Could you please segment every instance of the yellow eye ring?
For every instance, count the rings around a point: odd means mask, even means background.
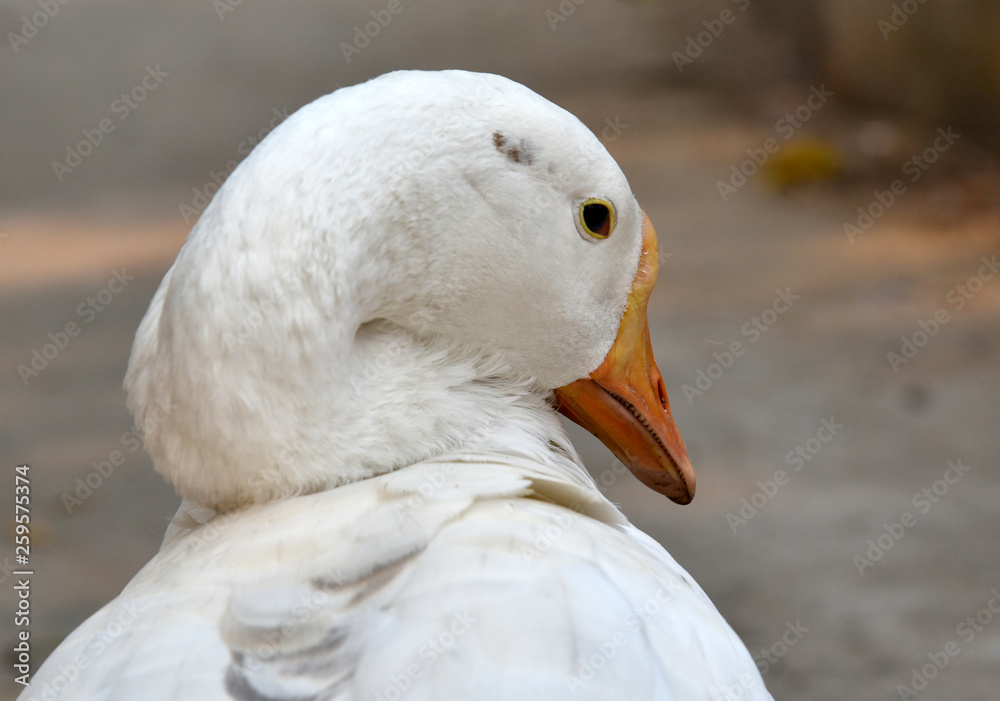
[[[606,239],[614,230],[616,219],[614,207],[609,201],[599,198],[588,198],[579,205],[579,222],[583,232],[596,239]]]

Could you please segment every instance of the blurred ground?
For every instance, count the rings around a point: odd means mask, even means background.
[[[657,537],[703,586],[755,654],[776,699],[898,699],[898,684],[917,685],[920,698],[993,699],[1000,684],[1000,587],[997,411],[1000,400],[1000,212],[994,166],[966,140],[947,145],[914,183],[903,168],[938,139],[937,125],[905,125],[823,104],[787,143],[777,121],[806,102],[813,85],[781,81],[754,98],[716,95],[684,85],[670,56],[713,15],[697,3],[585,3],[552,25],[546,6],[405,3],[403,11],[348,64],[340,47],[382,4],[347,9],[310,2],[288,8],[227,4],[221,19],[209,4],[183,3],[146,8],[123,2],[68,3],[17,53],[4,45],[4,111],[19,138],[4,138],[5,160],[0,176],[0,455],[11,491],[13,464],[31,463],[33,518],[32,636],[35,666],[69,631],[113,596],[154,552],[178,501],[131,439],[121,384],[134,330],[189,227],[185,210],[274,115],[328,91],[396,67],[462,67],[502,72],[541,91],[585,120],[618,160],[659,233],[663,267],[650,312],[654,347],[700,482],[694,504],[679,508],[635,483],[594,439],[572,428],[595,476],[637,525]],[[780,161],[809,138],[835,149],[843,177],[780,192],[770,185],[798,166]],[[118,130],[60,182],[50,165],[106,115]],[[111,104],[159,63],[169,74],[124,121]],[[13,646],[8,540],[3,540],[2,648]],[[766,173],[729,181],[770,137],[780,145]],[[25,385],[16,368],[61,339],[66,345]],[[38,6],[15,2],[0,14],[4,37]],[[88,314],[116,271],[131,281]],[[897,179],[905,185],[882,216],[876,205]],[[4,657],[0,698],[12,698],[11,661]],[[887,353],[904,354],[904,337],[914,343],[914,357],[893,367]],[[116,450],[124,461],[105,478],[96,471]],[[67,322],[77,322],[80,334],[62,340]],[[725,53],[724,33],[711,50]]]

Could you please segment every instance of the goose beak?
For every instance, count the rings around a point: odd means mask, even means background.
[[[658,273],[657,242],[653,226],[643,212],[643,230],[642,251],[638,268],[616,339],[604,361],[588,378],[578,380],[555,391],[560,412],[598,437],[645,485],[681,504],[688,504],[695,494],[695,476],[684,444],[672,415],[662,376],[655,363],[648,327],[647,304]]]

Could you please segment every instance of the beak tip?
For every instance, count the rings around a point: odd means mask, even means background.
[[[674,470],[666,470],[661,467],[655,468],[642,467],[634,465],[630,468],[633,473],[643,484],[677,504],[684,505],[692,503],[696,489],[694,472],[689,463],[684,464],[676,467],[676,477]]]
[[[694,488],[683,490],[683,493],[679,493],[675,496],[670,497],[672,501],[680,505],[685,505],[690,504],[693,500],[695,493]]]

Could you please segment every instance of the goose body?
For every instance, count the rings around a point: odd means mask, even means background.
[[[647,484],[678,502],[691,500],[693,477],[649,348],[644,307],[656,275],[655,236],[612,158],[576,119],[523,87],[498,76],[450,71],[394,73],[319,99],[284,122],[235,171],[199,221],[155,297],[137,334],[126,382],[130,402],[154,464],[185,497],[157,555],[118,597],[72,633],[35,675],[22,699],[364,700],[515,699],[769,699],[762,680],[747,650],[701,589],[660,545],[632,526],[598,490],[567,439],[552,404],[599,436]]]

